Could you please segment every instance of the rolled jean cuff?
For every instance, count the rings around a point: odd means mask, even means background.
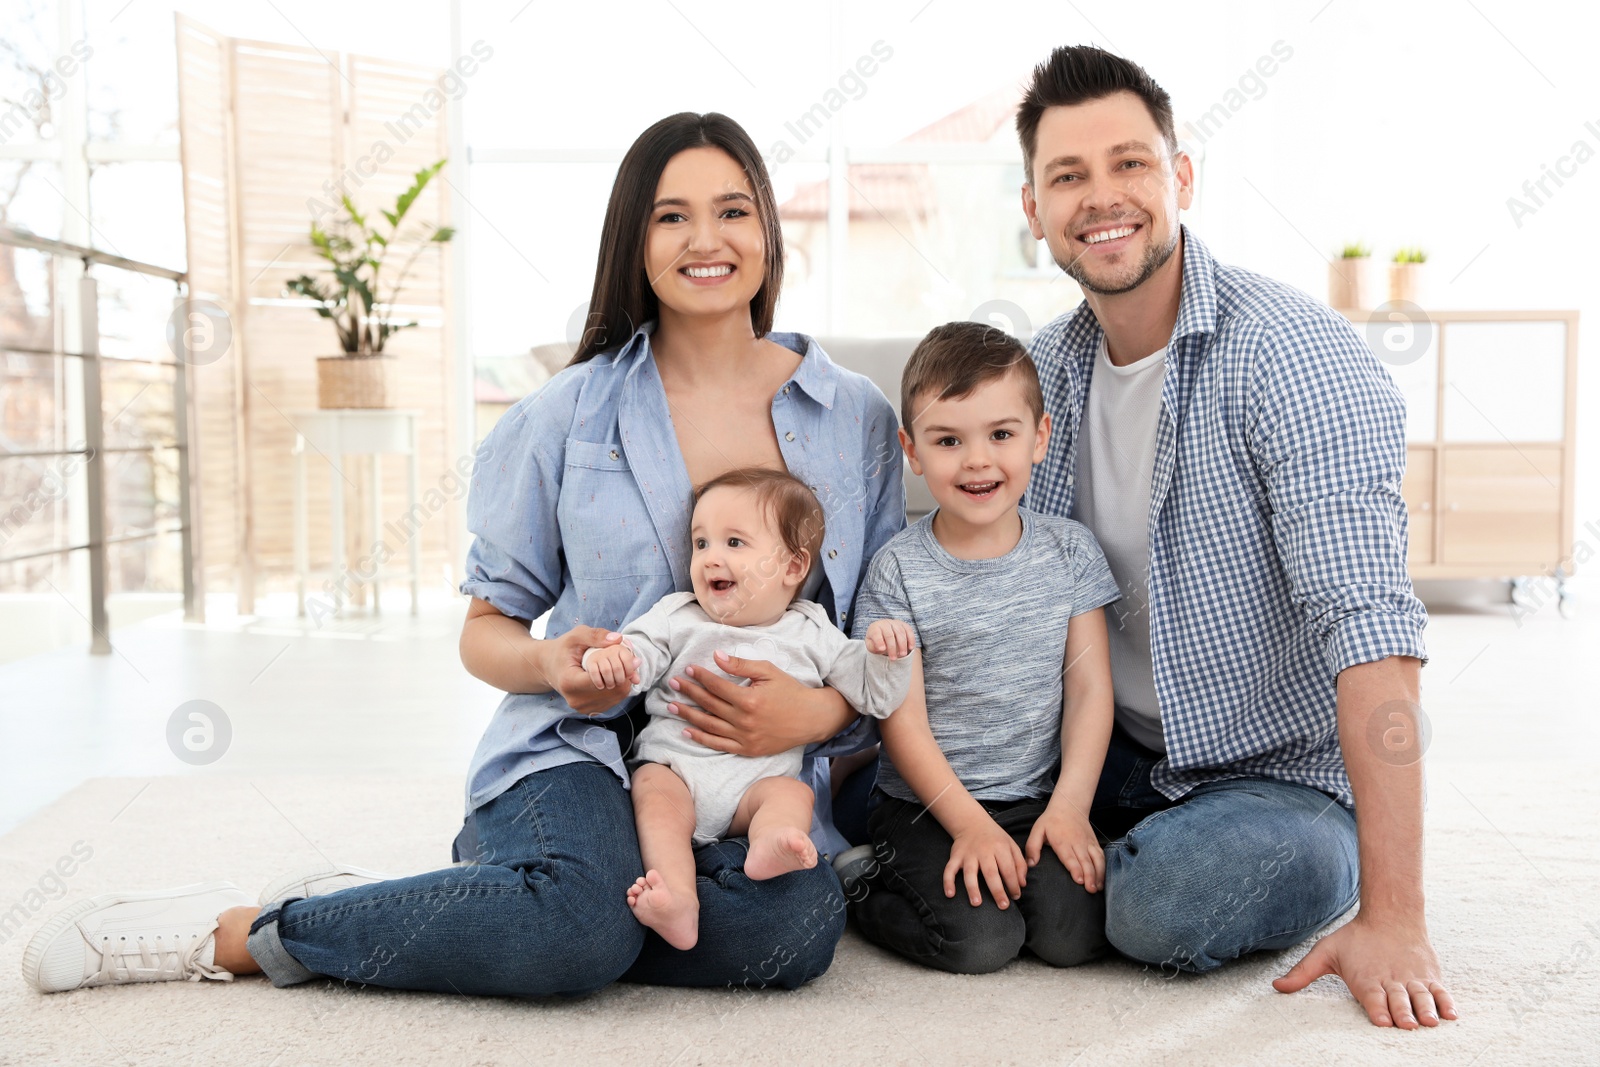
[[[282,907],[290,901],[284,901],[263,910],[253,923],[247,939],[247,950],[276,988],[281,988],[306,982],[318,976],[308,969],[290,954],[283,945],[278,932],[278,920]]]

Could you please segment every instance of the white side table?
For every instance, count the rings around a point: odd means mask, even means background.
[[[416,513],[419,479],[418,421],[420,409],[352,409],[293,411],[290,416],[297,431],[293,451],[295,457],[294,534],[298,613],[304,616],[308,562],[305,461],[308,446],[325,457],[331,466],[331,565],[335,584],[346,570],[344,536],[344,456],[372,455],[371,537],[374,545],[383,540],[381,454],[402,453],[408,457],[408,516]],[[420,575],[420,529],[409,529],[404,521],[397,526],[406,537],[409,553],[411,615],[418,614]],[[378,611],[382,563],[374,559],[372,576],[364,582],[372,588],[374,613]],[[359,574],[352,571],[354,582],[363,583]],[[335,614],[342,601],[336,600]]]

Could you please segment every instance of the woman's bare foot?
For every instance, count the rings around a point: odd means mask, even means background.
[[[696,896],[673,892],[657,870],[651,869],[626,891],[628,902],[638,920],[645,926],[654,930],[672,947],[682,950],[693,948],[698,941],[698,900]]]
[[[808,835],[797,827],[778,827],[752,838],[744,868],[747,877],[756,881],[770,879],[793,871],[815,867],[818,853]]]

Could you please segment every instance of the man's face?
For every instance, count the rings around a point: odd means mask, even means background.
[[[1110,296],[1136,289],[1170,258],[1179,241],[1178,211],[1191,205],[1193,190],[1192,164],[1183,152],[1173,157],[1145,103],[1132,92],[1120,92],[1079,105],[1050,107],[1042,115],[1037,131],[1031,185],[1023,185],[1023,204],[1034,238],[1046,240],[1055,262],[1086,291]]]

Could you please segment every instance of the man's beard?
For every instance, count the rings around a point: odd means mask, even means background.
[[[1115,295],[1128,292],[1140,286],[1170,259],[1178,244],[1180,233],[1178,227],[1173,228],[1170,239],[1163,248],[1153,244],[1149,245],[1134,277],[1127,283],[1108,288],[1091,280],[1081,265],[1083,257],[1078,257],[1066,262],[1056,259],[1057,265],[1085,291],[1103,295]]]

